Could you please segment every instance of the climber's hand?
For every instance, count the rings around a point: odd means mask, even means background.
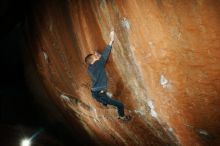
[[[114,40],[115,34],[114,30],[110,32],[110,40],[109,45],[111,46],[113,44]]]

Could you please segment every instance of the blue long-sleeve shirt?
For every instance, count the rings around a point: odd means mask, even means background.
[[[94,64],[90,64],[88,67],[88,73],[92,79],[92,86],[91,90],[94,91],[98,91],[107,89],[107,81],[108,81],[105,69],[105,65],[106,63],[112,48],[112,46],[108,45],[107,45],[103,52],[102,53],[102,54],[99,60],[97,60]]]

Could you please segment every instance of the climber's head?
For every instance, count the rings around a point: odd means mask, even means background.
[[[95,51],[94,54],[88,54],[85,58],[86,65],[87,64],[92,64],[96,61],[100,59],[101,55],[99,52]]]

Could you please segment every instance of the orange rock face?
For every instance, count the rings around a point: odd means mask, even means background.
[[[70,0],[64,1],[54,0],[49,2],[41,0],[33,4],[32,12],[26,24],[27,40],[43,84],[51,98],[51,104],[56,104],[60,111],[68,120],[70,125],[77,121],[78,125],[99,145],[167,145],[220,145],[220,29],[220,2],[216,0],[177,1],[147,0],[143,1],[139,0]],[[84,62],[84,57],[95,50],[102,51],[109,39],[109,32],[113,27],[117,35],[109,61],[106,67],[109,79],[109,91],[113,94],[113,98],[120,100],[125,104],[127,114],[132,115],[132,121],[125,123],[118,120],[116,110],[112,107],[104,107],[98,103],[91,97],[90,88],[90,79],[86,71],[87,67]]]

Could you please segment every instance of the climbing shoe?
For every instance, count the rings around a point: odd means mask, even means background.
[[[123,121],[130,121],[131,120],[131,116],[126,116],[128,115],[121,117],[120,116],[117,118]]]
[[[103,106],[107,107],[107,104],[106,103],[102,103]]]

